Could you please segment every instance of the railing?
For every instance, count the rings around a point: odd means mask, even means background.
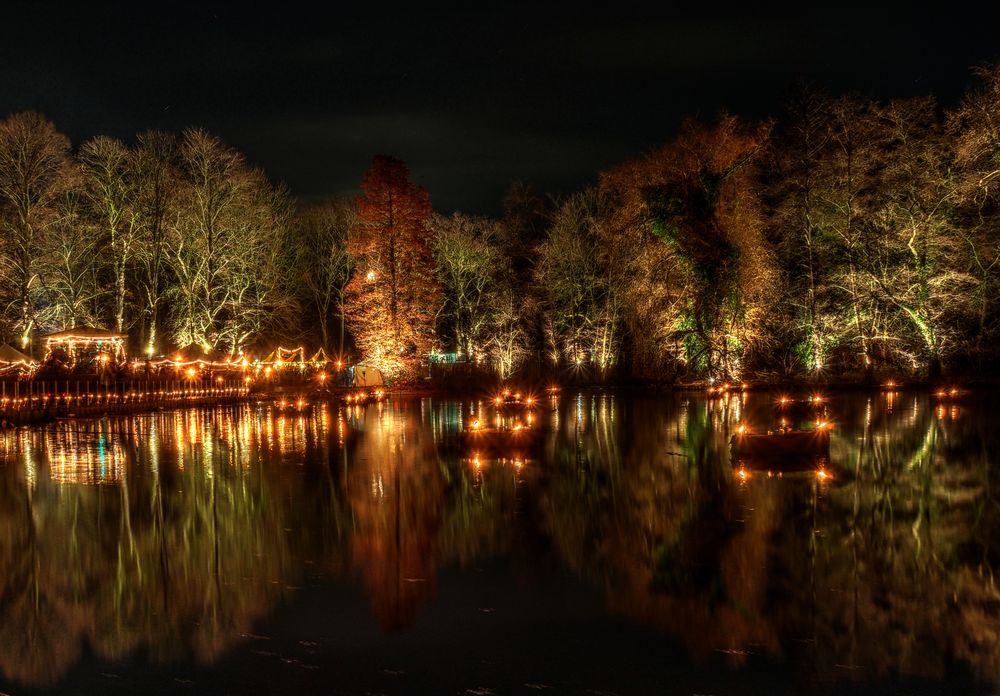
[[[128,413],[161,408],[213,403],[221,403],[246,399],[250,393],[247,385],[241,380],[129,380],[114,382],[104,382],[97,380],[66,380],[0,381],[0,418],[13,423],[32,422],[62,416],[83,416],[110,413]]]

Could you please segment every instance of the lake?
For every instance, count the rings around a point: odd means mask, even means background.
[[[942,399],[918,392],[831,393],[820,404],[782,409],[770,393],[653,396],[594,391],[541,399],[532,417],[545,431],[539,445],[520,451],[470,452],[457,435],[472,419],[489,414],[488,401],[406,397],[360,407],[318,405],[304,415],[281,415],[264,403],[75,421],[0,433],[0,693],[118,693],[551,694],[996,693],[1000,680],[1000,478],[1000,433],[989,393]],[[831,423],[828,459],[794,472],[733,460],[728,442],[741,425],[757,432],[815,427],[817,421]]]

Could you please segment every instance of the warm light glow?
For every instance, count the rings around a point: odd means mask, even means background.
[[[193,379],[195,378],[197,374],[197,370],[193,368],[189,368],[186,370],[186,374],[189,379]]]
[[[825,482],[830,478],[830,474],[824,469],[818,469],[816,472],[816,478],[821,482]]]
[[[738,478],[740,479],[741,483],[745,483],[750,479],[751,475],[749,471],[744,467],[740,467],[736,473]]]
[[[376,274],[374,270],[369,270],[366,274],[366,280],[369,282],[373,282],[376,278]]]
[[[477,419],[473,421],[472,425],[473,429],[477,429],[480,428],[480,420]]]
[[[743,435],[741,434],[745,434],[748,430],[747,426],[744,424],[740,424],[737,428],[737,433]]]

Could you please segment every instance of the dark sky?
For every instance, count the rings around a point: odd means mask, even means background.
[[[384,3],[329,4],[325,12],[292,2],[269,2],[264,9],[248,9],[256,3],[211,4],[139,3],[98,10],[89,2],[66,10],[53,3],[4,4],[0,34],[0,115],[29,108],[47,114],[76,144],[100,132],[128,139],[148,128],[179,130],[195,124],[217,134],[301,198],[353,193],[374,154],[391,154],[408,161],[415,181],[427,187],[438,210],[495,213],[510,182],[519,179],[551,193],[571,191],[595,181],[597,172],[668,140],[684,114],[712,118],[722,108],[753,119],[777,115],[790,85],[801,78],[835,93],[854,91],[881,98],[932,93],[953,104],[971,82],[970,67],[1000,59],[1000,38],[991,19],[949,3],[934,13],[913,9],[852,9],[841,4],[793,15],[764,13],[755,2],[733,13],[712,2],[702,14],[664,2],[656,13],[628,11],[626,3],[603,2],[599,10],[584,11],[581,4],[543,10],[529,5],[492,10],[472,1],[461,11],[430,10],[434,3],[412,3],[407,13]]]

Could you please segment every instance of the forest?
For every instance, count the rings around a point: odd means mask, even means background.
[[[962,101],[946,109],[931,96],[884,102],[798,87],[775,119],[753,123],[734,115],[685,122],[665,145],[597,174],[593,187],[560,197],[545,195],[522,183],[511,184],[497,218],[434,211],[431,194],[412,180],[405,162],[377,155],[356,198],[299,201],[233,148],[203,130],[141,133],[131,143],[100,135],[76,147],[43,115],[27,112],[8,115],[0,126],[0,340],[37,354],[39,336],[65,328],[96,326],[128,333],[131,353],[148,357],[190,345],[230,353],[269,350],[275,343],[301,342],[351,360],[363,360],[398,378],[417,374],[430,355],[445,354],[504,379],[525,369],[558,371],[591,381],[693,382],[723,380],[872,381],[890,375],[916,379],[993,375],[1000,329],[1000,68],[982,68]]]

